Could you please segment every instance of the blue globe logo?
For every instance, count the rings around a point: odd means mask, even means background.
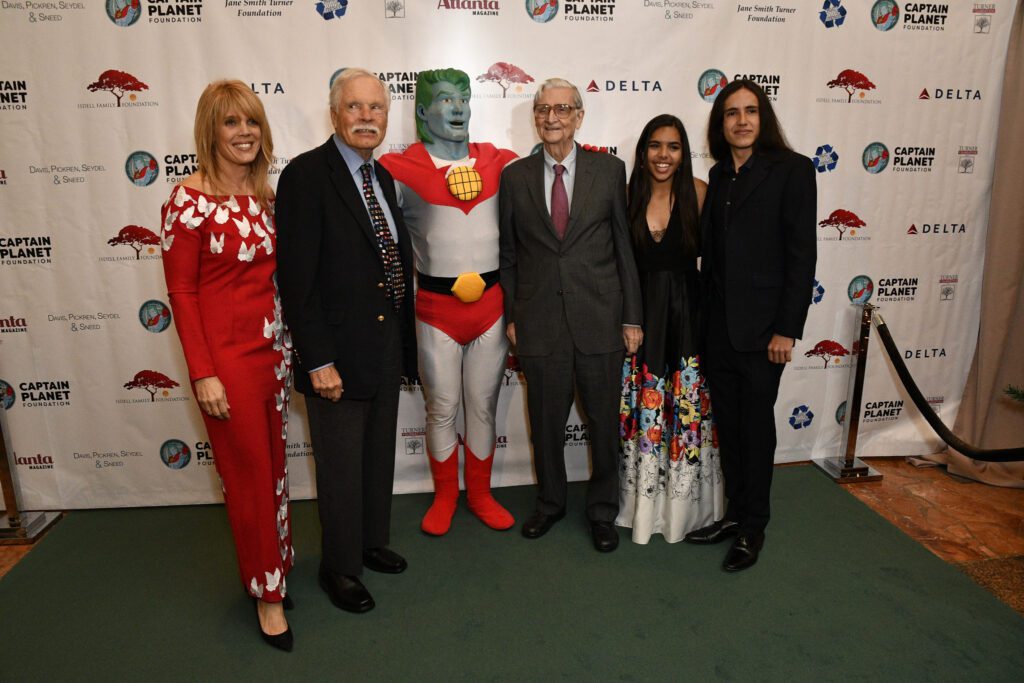
[[[141,15],[141,0],[106,0],[106,12],[109,19],[118,26],[125,27],[130,26],[137,22]]]
[[[6,411],[14,405],[16,396],[14,389],[11,385],[0,378],[0,403]]]
[[[130,181],[137,186],[142,187],[150,185],[155,181],[159,174],[159,166],[154,156],[144,151],[135,151],[129,155],[125,163],[125,172]]]
[[[872,142],[864,150],[862,156],[862,161],[864,169],[871,174],[877,174],[882,172],[888,165],[890,154],[886,146],[880,142]]]
[[[791,427],[795,430],[799,430],[810,426],[814,418],[813,412],[805,405],[800,405],[793,409],[792,413],[788,420]]]
[[[546,23],[550,21],[557,15],[559,7],[558,0],[525,0],[525,8],[527,13],[535,22],[542,23]]]
[[[188,465],[191,459],[191,451],[186,443],[178,439],[171,439],[164,442],[161,446],[159,451],[161,460],[168,468],[177,470],[183,468]]]
[[[878,0],[872,7],[870,14],[873,26],[877,29],[884,32],[892,29],[898,22],[900,10],[898,4],[892,0]]]
[[[169,327],[172,318],[170,309],[162,302],[158,300],[148,300],[139,308],[139,321],[147,331],[155,333],[163,332]]]
[[[858,275],[851,280],[848,286],[848,296],[851,303],[861,305],[866,303],[872,298],[874,288],[873,281],[866,275]]]
[[[847,11],[842,5],[842,0],[824,0],[821,11],[819,13],[819,18],[826,28],[830,28],[840,26],[844,23]]]
[[[704,101],[709,103],[714,102],[721,90],[728,84],[728,80],[723,72],[717,69],[708,69],[703,72],[699,78],[697,84],[698,92]]]
[[[838,425],[842,426],[845,422],[847,407],[847,403],[848,402],[844,401],[840,403],[835,412],[835,419]]]
[[[315,3],[315,9],[321,15],[324,20],[330,20],[336,18],[340,18],[345,15],[350,0],[322,0]]]

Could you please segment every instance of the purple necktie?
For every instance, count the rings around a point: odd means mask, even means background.
[[[567,193],[563,182],[562,175],[566,168],[560,164],[554,164],[555,179],[552,186],[551,195],[551,218],[559,240],[563,239],[567,228],[569,213],[569,207]]]

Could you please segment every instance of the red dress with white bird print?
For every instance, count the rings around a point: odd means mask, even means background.
[[[223,421],[203,414],[223,490],[243,582],[248,593],[269,602],[279,602],[287,592],[285,578],[293,564],[285,447],[288,399],[291,387],[291,340],[282,319],[276,283],[276,236],[272,215],[252,196],[213,197],[194,189],[179,185],[162,208],[162,242],[164,271],[175,325],[183,347],[191,382],[216,375],[224,385],[231,418]]]

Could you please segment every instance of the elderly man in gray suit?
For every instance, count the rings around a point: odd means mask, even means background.
[[[584,150],[573,141],[585,115],[580,91],[565,79],[550,79],[541,84],[534,97],[533,116],[544,150],[508,165],[502,175],[499,196],[500,228],[500,281],[504,290],[507,333],[516,350],[528,383],[527,403],[539,490],[536,508],[521,529],[526,538],[539,538],[566,514],[566,474],[564,456],[565,427],[576,388],[588,421],[591,442],[592,472],[588,488],[586,512],[596,550],[613,551],[619,543],[614,521],[618,511],[618,470],[617,466],[618,412],[623,352],[634,353],[642,341],[640,287],[629,236],[625,207],[625,164],[612,155]]]

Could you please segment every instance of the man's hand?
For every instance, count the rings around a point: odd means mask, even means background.
[[[794,338],[784,336],[774,333],[768,345],[768,355],[769,361],[773,363],[784,364],[792,361],[792,352],[795,342]]]
[[[202,411],[206,414],[217,419],[226,420],[230,418],[230,407],[227,401],[225,388],[217,376],[212,376],[198,379],[194,384],[197,399]]]
[[[333,364],[332,365],[310,372],[310,378],[314,389],[317,394],[323,398],[331,401],[336,402],[340,399],[343,392],[343,384],[339,374]]]
[[[506,330],[506,334],[510,343],[514,348],[516,345],[516,332],[514,323],[508,323]]]
[[[643,332],[641,327],[636,326],[624,325],[622,329],[623,331],[623,340],[627,353],[631,354],[636,353],[643,340]]]

